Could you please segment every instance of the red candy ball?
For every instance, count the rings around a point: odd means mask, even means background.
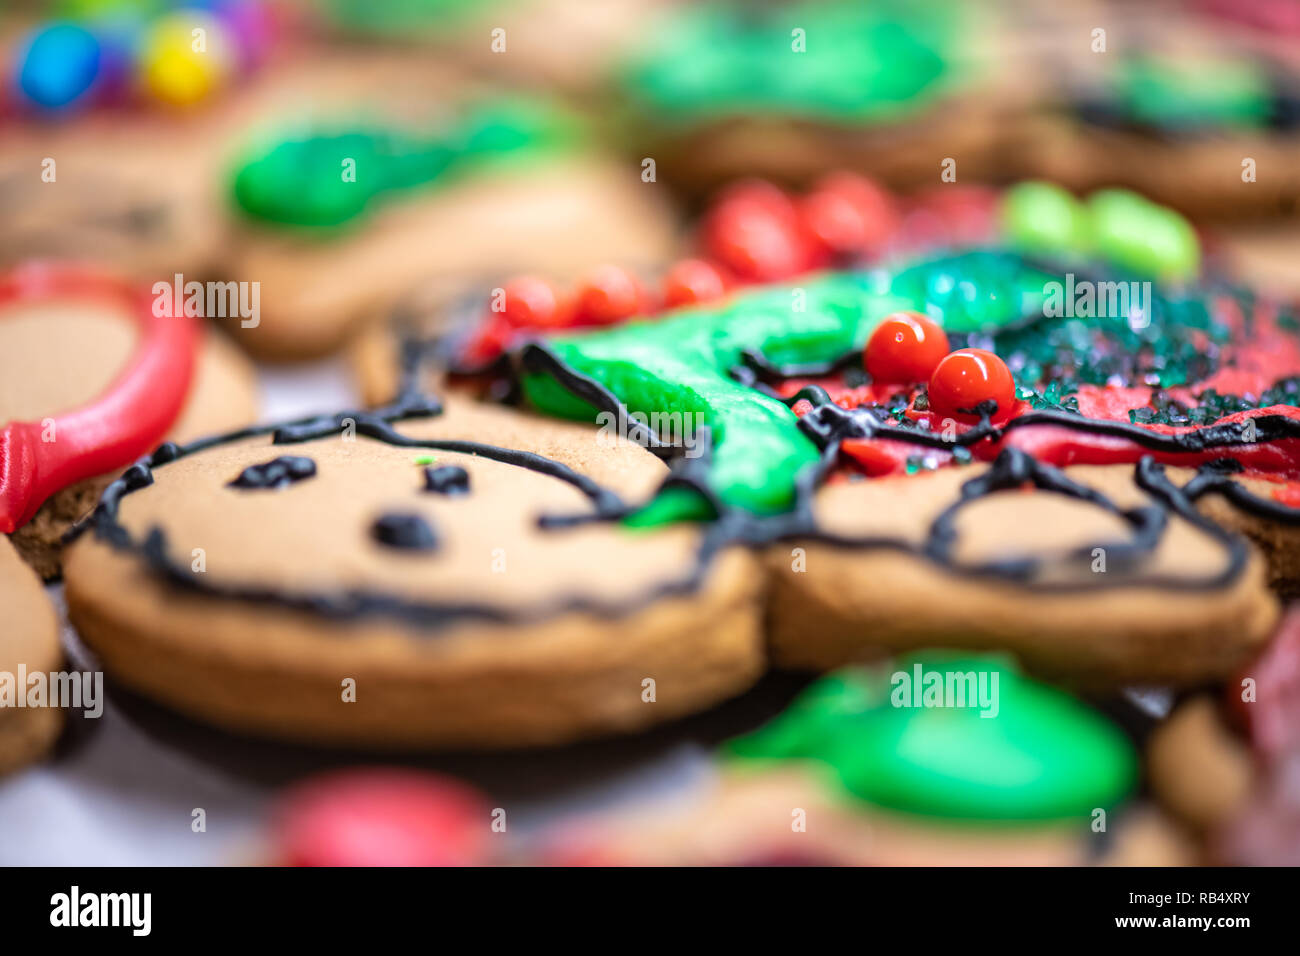
[[[867,178],[851,173],[832,173],[819,181],[812,191],[800,201],[799,208],[804,227],[813,240],[833,257],[848,258],[859,256],[881,246],[895,230],[897,215],[892,198],[876,184]]]
[[[803,229],[793,202],[780,190],[768,183],[744,183],[727,191],[706,218],[704,226],[704,242],[708,254],[744,280],[762,282],[791,277],[816,265],[816,251]]]
[[[674,264],[665,277],[663,285],[663,295],[665,306],[670,308],[717,300],[725,294],[727,282],[719,268],[704,259],[685,259]]]
[[[508,281],[503,288],[503,308],[501,314],[508,325],[515,328],[536,329],[559,327],[568,324],[569,315],[554,284],[544,279],[531,276],[522,276]]]
[[[905,384],[928,381],[935,369],[949,352],[948,338],[942,328],[928,317],[916,312],[897,312],[885,318],[871,335],[864,353],[865,368],[875,382]]]
[[[491,821],[489,809],[476,792],[454,780],[422,772],[394,769],[370,770],[357,769],[332,773],[299,785],[283,798],[276,814],[279,863],[294,866],[464,866],[486,863]]]
[[[609,324],[629,318],[647,310],[648,302],[643,287],[635,275],[625,268],[615,265],[604,265],[590,272],[579,286],[576,301],[576,321],[580,324]]]
[[[928,388],[929,407],[937,414],[967,423],[976,423],[980,420],[978,415],[962,411],[973,408],[981,402],[989,400],[997,403],[997,410],[991,417],[994,422],[1004,421],[1012,415],[1016,406],[1014,379],[1005,363],[995,354],[982,349],[968,348],[952,352],[940,361],[930,377]]]

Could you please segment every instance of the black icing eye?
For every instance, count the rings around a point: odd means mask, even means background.
[[[301,456],[283,456],[264,463],[247,467],[237,478],[229,483],[228,487],[251,489],[277,489],[316,475],[316,464],[312,459]]]
[[[425,490],[431,492],[447,495],[461,495],[469,493],[469,476],[464,468],[452,465],[436,467],[426,467],[424,471],[425,477]]]
[[[428,551],[437,548],[437,538],[430,524],[420,515],[408,513],[387,513],[375,520],[371,527],[372,537],[379,543],[389,547],[405,550]]]

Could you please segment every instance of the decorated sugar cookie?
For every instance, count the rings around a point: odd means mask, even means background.
[[[444,409],[423,400],[375,414],[348,413],[162,447],[111,485],[64,565],[71,619],[116,680],[182,712],[232,730],[286,739],[389,749],[523,746],[636,730],[706,708],[747,688],[764,669],[758,575],[754,558],[714,529],[688,525],[637,533],[616,521],[663,478],[665,467],[644,449],[582,425],[551,421],[509,410],[452,401]]]
[[[443,304],[469,276],[510,268],[565,273],[610,256],[648,263],[659,263],[673,242],[662,192],[640,181],[635,170],[591,154],[565,118],[547,107],[499,100],[468,108],[462,116],[424,127],[322,126],[251,147],[231,177],[231,194],[242,225],[228,272],[260,276],[265,312],[260,326],[238,336],[251,350],[273,357],[292,358],[331,351],[365,324],[414,299]]]
[[[648,37],[619,73],[629,121],[640,153],[655,160],[661,175],[692,188],[710,187],[740,175],[762,175],[785,181],[807,181],[824,172],[845,166],[876,175],[896,186],[977,180],[991,172],[994,153],[1020,89],[1003,74],[1012,74],[1016,55],[1001,48],[1002,26],[989,22],[989,12],[940,0],[862,5],[848,2],[812,2],[756,8],[735,2],[685,5]]]
[[[1300,143],[1300,61],[1265,50],[1192,14],[1172,22],[1157,9],[1139,6],[1106,13],[1110,30],[1096,31],[1098,16],[1067,8],[1054,14],[1066,18],[1042,51],[1054,82],[1043,91],[1052,106],[1021,122],[1014,154],[1020,170],[1079,190],[1121,184],[1194,214],[1226,220],[1293,215],[1300,192],[1300,178],[1291,159]]]
[[[160,308],[152,291],[95,270],[34,262],[0,277],[0,528],[44,578],[58,575],[60,539],[72,523],[86,514],[112,476],[168,436],[185,438],[250,422],[256,415],[256,392],[250,368],[237,350],[183,309]]]
[[[1028,678],[997,658],[928,652],[867,668],[847,668],[817,680],[771,723],[722,747],[713,777],[667,807],[648,806],[558,827],[544,843],[543,861],[562,864],[621,865],[1068,865],[1121,862],[1151,865],[1191,862],[1191,851],[1172,826],[1135,803],[1138,757],[1130,738],[1110,720],[1062,692]]]

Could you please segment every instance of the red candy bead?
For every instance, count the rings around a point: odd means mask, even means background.
[[[554,284],[544,279],[531,276],[523,276],[508,281],[503,288],[503,306],[501,314],[509,326],[524,329],[537,329],[557,327],[568,324],[569,315]]]
[[[949,352],[948,338],[942,328],[928,317],[916,312],[897,312],[885,318],[871,335],[864,353],[865,368],[875,382],[905,384],[928,381],[939,364]]]
[[[615,265],[604,265],[590,272],[579,286],[576,301],[576,321],[580,324],[609,324],[626,319],[645,311],[648,304],[644,289],[635,275],[625,268]]]
[[[294,866],[462,866],[486,863],[491,820],[487,806],[476,792],[454,780],[418,771],[384,770],[345,770],[313,779],[291,790],[281,802],[276,816],[279,863]]]
[[[725,294],[727,282],[719,268],[704,259],[685,259],[674,264],[665,277],[663,285],[663,295],[665,306],[670,308],[717,300]]]
[[[982,349],[968,348],[952,352],[940,361],[929,380],[928,391],[929,406],[937,414],[967,423],[976,423],[980,420],[978,415],[962,411],[973,408],[981,402],[991,400],[997,404],[997,410],[991,417],[994,422],[1004,421],[1012,415],[1016,406],[1014,379],[1005,363],[993,353]]]
[[[816,264],[816,251],[803,229],[793,202],[776,187],[765,183],[744,183],[727,191],[706,218],[704,226],[704,241],[707,252],[742,279],[761,282],[787,278],[807,270]]]
[[[875,249],[885,242],[895,229],[897,216],[892,198],[874,182],[856,174],[841,172],[824,177],[799,204],[801,219],[806,230],[813,240],[834,257],[843,258],[858,256]]]

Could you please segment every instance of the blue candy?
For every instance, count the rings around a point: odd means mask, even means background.
[[[47,109],[63,109],[84,98],[94,85],[100,71],[101,47],[95,36],[81,27],[66,23],[57,23],[40,30],[34,35],[21,59],[17,79],[18,88],[22,96],[34,104]]]

